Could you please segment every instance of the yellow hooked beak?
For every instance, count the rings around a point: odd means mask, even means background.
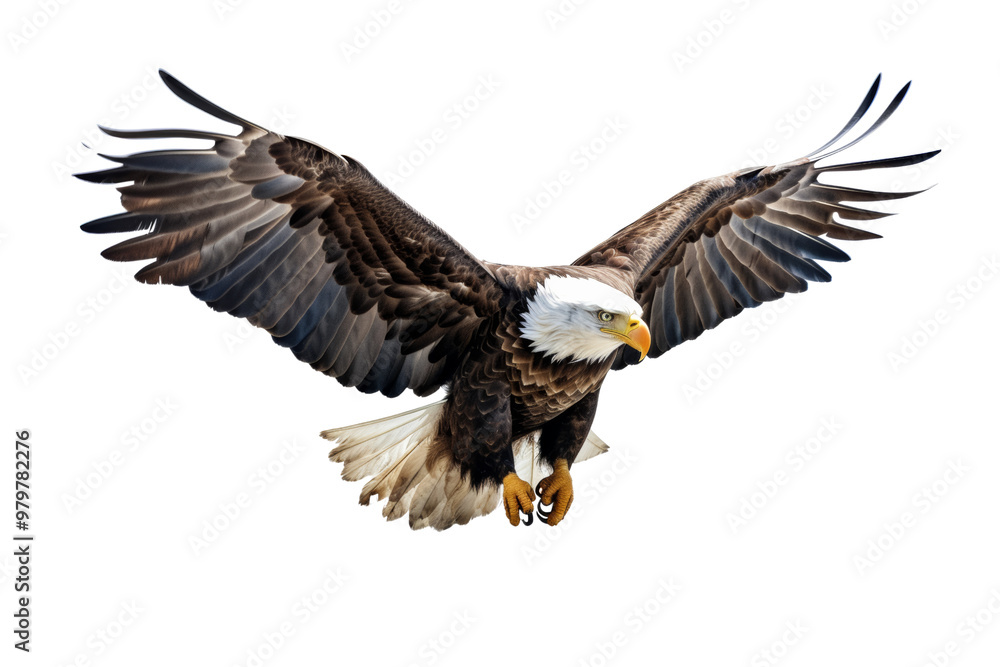
[[[650,332],[646,324],[639,317],[632,317],[627,324],[624,331],[618,329],[602,328],[601,331],[612,335],[620,339],[624,343],[640,352],[640,362],[644,359],[651,345],[651,337]]]

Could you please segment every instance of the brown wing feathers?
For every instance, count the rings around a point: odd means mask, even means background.
[[[655,357],[746,309],[807,288],[810,281],[827,282],[831,277],[816,261],[848,261],[848,255],[824,239],[861,240],[879,237],[875,234],[841,222],[873,220],[889,215],[844,203],[882,201],[912,196],[918,192],[878,192],[821,183],[818,177],[827,172],[856,171],[907,166],[927,160],[939,151],[887,159],[822,166],[816,163],[856,144],[884,123],[900,104],[910,84],[901,89],[873,125],[851,142],[823,154],[853,129],[870,108],[880,83],[878,77],[851,120],[830,142],[800,160],[771,167],[750,169],[698,183],[662,204],[577,260],[576,265],[617,264],[633,272],[636,296],[650,325],[653,343],[648,355]],[[615,368],[623,366],[628,351],[619,353]]]
[[[184,285],[212,307],[242,317],[267,330],[301,360],[353,387],[395,395],[408,387],[424,395],[446,382],[459,356],[476,335],[482,322],[497,311],[503,292],[488,269],[449,236],[388,191],[361,164],[299,139],[278,135],[223,110],[163,73],[165,84],[185,101],[242,129],[238,135],[186,130],[104,131],[125,139],[194,138],[213,142],[210,149],[150,151],[111,159],[120,166],[78,177],[88,181],[119,183],[125,212],[85,224],[85,231],[100,233],[149,231],[106,249],[104,256],[119,261],[154,259],[136,275],[139,280]],[[877,78],[856,112],[835,137],[808,156],[783,165],[745,170],[694,184],[578,259],[576,265],[602,265],[629,272],[652,332],[654,357],[750,307],[807,289],[809,281],[828,281],[831,277],[816,261],[846,261],[849,256],[824,239],[861,240],[878,236],[842,222],[872,220],[888,215],[849,204],[911,197],[915,192],[878,192],[820,183],[822,173],[900,167],[924,161],[938,152],[820,167],[817,163],[859,142],[891,117],[908,90],[906,85],[865,133],[828,153],[867,113],[880,86]]]
[[[109,158],[120,166],[78,177],[97,183],[127,183],[119,187],[126,212],[84,224],[83,230],[96,233],[148,231],[104,250],[104,257],[120,261],[154,259],[135,276],[142,281],[184,285],[215,309],[227,311],[269,331],[278,344],[291,348],[297,357],[348,385],[393,396],[409,387],[419,394],[431,393],[448,380],[455,364],[484,319],[497,310],[502,294],[490,271],[454,240],[384,188],[361,164],[302,140],[278,135],[225,111],[161,72],[167,87],[187,102],[242,129],[237,135],[186,130],[104,131],[113,136],[128,139],[186,138],[210,140],[212,148],[197,150],[161,150]]]

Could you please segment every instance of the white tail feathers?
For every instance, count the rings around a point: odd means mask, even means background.
[[[429,458],[444,405],[442,401],[420,408],[374,421],[323,431],[320,436],[340,443],[328,454],[331,460],[344,463],[342,476],[345,480],[356,481],[372,476],[361,491],[360,503],[367,506],[372,495],[377,495],[378,500],[388,498],[382,514],[390,521],[409,513],[410,528],[418,529],[430,526],[442,530],[456,524],[465,524],[473,518],[490,513],[500,502],[500,488],[488,483],[475,490],[452,458],[447,456]],[[538,459],[537,431],[515,442],[513,446],[517,475],[533,486],[552,470]],[[581,461],[608,450],[607,445],[591,432],[575,461]]]
[[[448,457],[439,457],[434,461],[428,461],[444,401],[382,419],[322,432],[322,437],[341,443],[329,455],[331,460],[345,463],[341,476],[350,482],[372,476],[361,491],[360,504],[367,505],[374,494],[380,499],[389,498],[382,514],[390,520],[396,519],[409,512],[411,527],[415,529],[430,526],[442,530],[456,523],[463,524],[494,509],[499,501],[499,490],[489,485],[476,490],[462,477],[460,468]]]

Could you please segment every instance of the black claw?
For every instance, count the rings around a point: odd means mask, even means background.
[[[522,519],[522,524],[528,526],[532,525],[534,517],[533,513],[529,512],[527,514],[527,519]]]
[[[548,524],[548,519],[551,512],[548,512],[542,509],[541,504],[540,504],[536,511],[539,517],[539,520],[543,523]]]
[[[536,484],[535,490],[536,494],[540,497],[542,496],[541,483],[540,481],[537,486]]]

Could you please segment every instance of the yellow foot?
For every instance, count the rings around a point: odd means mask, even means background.
[[[508,474],[502,479],[503,489],[503,498],[504,508],[511,525],[517,526],[520,519],[519,512],[525,512],[528,518],[524,521],[524,525],[531,525],[533,518],[533,501],[535,496],[530,484],[520,479],[514,472]]]
[[[558,524],[564,517],[571,505],[574,497],[571,478],[567,459],[557,459],[555,463],[553,473],[549,476],[540,481],[536,489],[540,497],[540,506],[538,510],[538,514],[541,521],[551,526]],[[543,511],[541,507],[542,504],[547,505],[553,504],[553,508],[548,512]]]

